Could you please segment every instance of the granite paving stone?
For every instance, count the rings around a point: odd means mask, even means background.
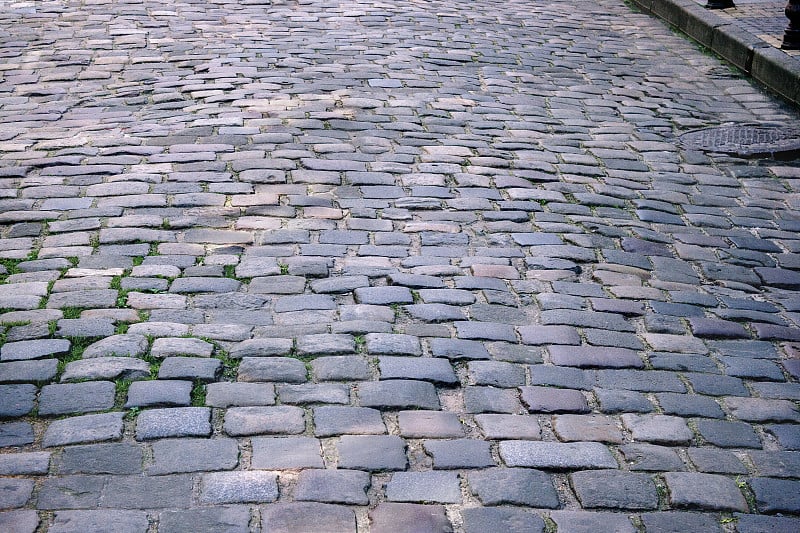
[[[559,529],[563,530],[579,532],[600,531],[612,531],[622,533],[632,533],[637,531],[626,514],[606,512],[594,512],[563,510],[550,512],[550,517],[556,524]]]
[[[150,366],[146,361],[130,357],[97,357],[90,359],[83,359],[67,363],[61,377],[61,382],[66,382],[86,380],[135,380],[150,377]]]
[[[531,413],[588,413],[590,410],[585,397],[579,390],[569,389],[562,389],[551,387],[528,386],[530,387],[520,387],[521,394],[521,398]]]
[[[684,419],[679,417],[663,415],[637,414],[623,414],[621,418],[624,425],[631,433],[634,440],[658,444],[673,445],[686,445],[695,437]]]
[[[392,409],[413,408],[435,410],[440,409],[440,403],[434,386],[430,382],[407,379],[393,379],[379,382],[364,382],[359,385],[357,390],[360,406],[382,409]]]
[[[521,533],[525,532],[540,533],[545,530],[545,521],[536,514],[513,508],[495,508],[477,507],[465,509],[462,514],[464,529],[467,533],[477,533],[495,528],[499,528],[510,533]]]
[[[307,370],[304,364],[298,359],[278,358],[244,357],[238,368],[238,380],[244,382],[272,382],[303,383],[307,381]]]
[[[452,440],[429,440],[423,441],[423,446],[426,452],[433,457],[433,469],[483,468],[496,465],[490,453],[489,443],[475,439],[456,439]]]
[[[137,533],[146,530],[149,526],[147,513],[143,511],[129,510],[61,510],[56,512],[49,530],[62,533],[76,533],[80,531],[96,531],[106,529],[111,529],[125,533]]]
[[[386,428],[379,411],[374,409],[359,407],[321,406],[313,409],[314,433],[317,437],[327,437],[346,434],[386,434]]]
[[[210,509],[164,510],[159,515],[159,528],[163,531],[181,533],[193,531],[210,533],[214,531],[229,531],[233,533],[245,533],[249,530],[250,516],[249,509],[245,506],[221,506]]]
[[[193,439],[169,439],[157,440],[152,443],[153,462],[147,469],[147,473],[151,475],[160,475],[189,472],[227,470],[233,469],[238,464],[239,456],[239,449],[236,441],[232,439],[221,438],[213,439]]]
[[[769,477],[788,478],[800,477],[800,454],[792,451],[748,451],[748,455],[754,466],[757,472],[761,475]]]
[[[255,471],[233,471],[229,472],[211,472],[202,476],[200,488],[200,501],[207,504],[266,503],[275,501],[278,496],[277,475],[269,472]]]
[[[50,424],[44,434],[42,442],[42,447],[49,447],[115,440],[121,438],[123,431],[123,413],[111,413],[85,415],[55,420]]]
[[[62,474],[98,474],[121,475],[141,473],[144,455],[143,447],[127,443],[101,443],[66,447],[63,452],[58,462],[58,471]]]
[[[0,527],[13,533],[34,533],[39,525],[40,520],[36,511],[30,510],[12,510],[0,512]]]
[[[541,508],[558,508],[560,504],[553,482],[550,476],[540,470],[517,468],[492,468],[484,470],[468,472],[468,480],[471,491],[486,506],[504,505],[517,505]]]
[[[786,18],[777,0],[713,11],[689,2],[599,0],[595,3],[453,2],[268,2],[93,2],[5,2],[0,19],[0,473],[8,489],[0,513],[0,530],[45,531],[481,532],[490,531],[797,531],[800,362],[800,174],[796,152],[737,154],[752,124],[798,129],[798,110],[757,85],[781,80],[797,54],[780,48]],[[702,148],[687,141],[723,123],[743,132],[732,148]],[[721,42],[743,53],[731,59],[750,74],[698,49],[684,34],[719,51]],[[775,89],[797,101],[791,80]]]
[[[669,492],[669,503],[676,508],[684,508],[688,507],[712,510],[747,511],[748,507],[743,495],[733,480],[720,475],[685,472],[666,472],[664,476]]]
[[[352,470],[304,470],[299,476],[294,492],[295,501],[313,501],[325,503],[338,503],[354,505],[366,505],[369,501],[366,492],[370,484],[370,477],[367,472]]]
[[[499,448],[500,456],[508,466],[528,467],[559,470],[568,469],[597,468],[617,468],[617,463],[606,447],[599,443],[590,442],[570,443],[536,442],[532,441],[507,440],[500,443]]]
[[[157,380],[155,381],[137,381],[131,384],[128,390],[127,400],[124,406],[128,408],[143,407],[163,407],[186,406],[190,405],[190,400],[192,385],[191,381],[177,380]]]
[[[719,532],[723,531],[723,527],[717,515],[709,513],[685,513],[674,511],[663,511],[659,512],[653,512],[643,513],[639,516],[647,531],[668,532],[673,532],[691,530],[714,532]]]
[[[401,533],[411,533],[415,531],[424,532],[432,532],[450,533],[454,530],[445,512],[445,507],[441,505],[383,502],[369,512],[369,516],[371,523],[371,530],[380,533],[396,532]]]
[[[761,513],[784,513],[797,514],[800,509],[800,503],[797,499],[797,495],[800,482],[794,480],[767,478],[759,478],[750,479],[749,485],[754,494],[757,510]]]
[[[622,472],[616,470],[579,471],[569,475],[570,481],[583,508],[638,509],[648,510],[658,508],[658,497],[655,482],[646,474]]]
[[[37,388],[31,384],[13,384],[11,385],[0,385],[0,417],[5,418],[14,418],[26,415],[34,409],[34,403],[36,399]]]
[[[149,409],[142,412],[136,417],[136,439],[141,441],[171,437],[205,437],[210,435],[212,431],[211,424],[211,409],[204,407],[177,407],[162,409]]]
[[[94,411],[102,411],[110,408],[114,405],[115,385],[109,381],[88,381],[90,382],[50,385],[44,385],[39,395],[39,415],[52,416],[73,413],[86,413]]]
[[[361,436],[346,435],[340,438],[336,446],[339,455],[338,462],[338,468],[373,471],[389,471],[404,470],[407,465],[407,459],[405,453],[405,442],[399,437],[391,435]]]
[[[232,407],[227,410],[224,423],[224,431],[231,436],[239,436],[265,434],[301,434],[305,428],[305,414],[302,408],[291,406],[248,406],[246,407]]]
[[[322,468],[324,464],[322,459],[320,443],[317,439],[306,437],[289,437],[285,438],[263,437],[253,437],[252,442],[253,453],[251,462],[254,469],[278,470],[287,469],[314,468]]]
[[[459,503],[462,498],[457,473],[428,471],[424,472],[395,472],[386,487],[387,500],[395,502],[403,502],[420,503],[424,502],[441,503]]]

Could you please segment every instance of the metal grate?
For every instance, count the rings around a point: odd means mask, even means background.
[[[718,152],[745,157],[766,157],[796,153],[800,154],[800,127],[736,125],[710,128],[689,132],[680,136],[680,140],[683,146],[689,149]]]

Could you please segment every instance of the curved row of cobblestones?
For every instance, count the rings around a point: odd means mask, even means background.
[[[751,160],[685,150],[676,139],[681,132],[722,123],[798,122],[797,114],[655,21],[614,0],[559,2],[178,1],[0,1],[0,530],[17,532],[338,531],[402,532],[797,531],[800,527],[800,168],[795,161]]]

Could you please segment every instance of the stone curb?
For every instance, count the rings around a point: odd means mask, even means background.
[[[644,12],[660,18],[680,30],[699,43],[710,49],[795,105],[800,105],[800,59],[791,56],[765,42],[737,25],[733,24],[701,6],[692,0],[633,0],[634,4]]]

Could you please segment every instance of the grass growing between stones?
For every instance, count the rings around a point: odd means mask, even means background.
[[[82,312],[88,308],[76,307],[67,307],[62,309],[63,317],[65,319],[79,319]]]
[[[355,353],[364,353],[366,345],[366,340],[364,335],[354,335],[355,349]]]
[[[115,381],[115,407],[122,408],[127,400],[128,391],[133,381],[129,379],[119,379]]]
[[[21,271],[17,265],[23,260],[13,259],[0,258],[0,283],[5,283],[6,279],[11,275],[21,273]]]
[[[70,341],[70,349],[68,353],[58,357],[57,376],[56,374],[57,381],[62,376],[68,363],[82,359],[85,349],[92,344],[102,339],[102,337],[69,337],[66,339]]]
[[[205,383],[199,380],[195,380],[190,394],[190,405],[196,407],[201,407],[205,406],[206,398],[206,388]]]
[[[222,368],[221,375],[223,379],[232,381],[236,380],[238,373],[238,369],[242,359],[237,359],[231,358],[227,352],[218,348],[214,357],[222,362]]]
[[[148,354],[141,357],[141,359],[148,363],[150,370],[150,374],[149,379],[157,379],[159,370],[163,360]],[[150,345],[152,345],[152,341],[150,341]]]

